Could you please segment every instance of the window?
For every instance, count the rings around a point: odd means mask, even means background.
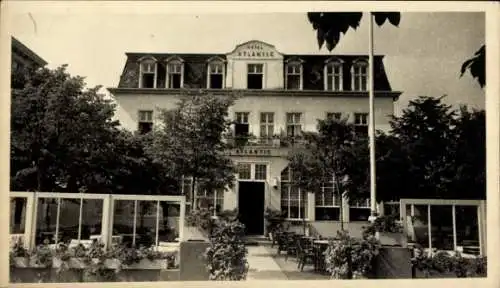
[[[359,61],[354,63],[352,69],[352,90],[355,91],[367,91],[367,76],[368,78],[367,71],[368,71],[367,67],[368,67],[367,63],[363,61]]]
[[[341,219],[340,211],[341,199],[336,190],[334,184],[333,179],[329,180],[326,180],[322,183],[321,190],[315,194],[316,216],[316,220],[320,221],[323,220],[333,220],[337,221]]]
[[[235,137],[245,137],[249,135],[249,112],[236,112],[235,115]]]
[[[222,211],[224,196],[224,191],[215,190],[211,192],[204,189],[197,189],[196,192],[195,200],[197,207],[213,209],[213,216],[218,215]]]
[[[238,163],[237,167],[238,179],[243,180],[250,180],[252,179],[251,174],[251,164],[249,163]]]
[[[371,211],[370,203],[370,199],[360,199],[362,200],[352,201],[350,202],[349,211],[349,217],[350,221],[368,221],[368,217],[370,216]]]
[[[247,84],[247,88],[250,89],[263,89],[263,64],[248,64]]]
[[[354,118],[355,132],[363,135],[367,135],[368,131],[368,114],[366,113],[355,113],[354,115],[355,117]]]
[[[255,180],[266,180],[267,178],[267,165],[265,164],[255,164]]]
[[[264,112],[260,114],[260,137],[262,142],[268,143],[271,141],[274,134],[274,113],[270,112]]]
[[[121,243],[129,247],[134,246],[143,246],[148,247],[153,245],[158,246],[162,242],[179,242],[179,226],[180,204],[171,201],[130,199],[126,198],[116,197],[118,199],[113,199],[112,238],[118,238]]]
[[[153,123],[153,111],[147,110],[142,110],[144,111],[139,111],[138,130],[140,134],[144,134],[148,133],[152,131]]]
[[[208,88],[213,89],[222,89],[224,85],[224,63],[220,62],[214,62],[209,64],[208,69],[208,78],[207,85],[208,83]]]
[[[91,240],[92,238],[101,237],[102,231],[103,209],[104,199],[90,199],[80,198],[75,195],[73,199],[67,198],[57,198],[53,197],[47,198],[39,198],[37,203],[36,232],[35,245],[42,244],[46,239],[51,244],[62,242],[68,245],[72,242],[83,240]]]
[[[329,120],[341,120],[342,114],[343,113],[337,112],[327,112],[327,117],[325,117]]]
[[[287,132],[287,136],[290,137],[295,137],[300,136],[301,132],[301,113],[287,113],[286,118]]]
[[[146,59],[148,60],[143,60],[140,65],[140,79],[139,84],[140,88],[156,88],[156,81],[157,65],[156,60],[152,59]]]
[[[326,64],[325,69],[325,90],[332,91],[342,91],[343,89],[343,78],[342,63],[337,60]]]
[[[302,192],[300,188],[294,185],[293,184],[291,172],[288,167],[282,171],[281,176],[281,210],[286,216],[286,218],[299,220],[300,219],[307,219],[306,214],[307,201],[307,197],[306,193]]]
[[[302,67],[301,63],[293,62],[286,65],[286,89],[291,90],[301,90],[302,88]]]
[[[168,62],[167,67],[167,88],[175,89],[182,88],[183,86],[183,63],[179,60],[176,60]]]

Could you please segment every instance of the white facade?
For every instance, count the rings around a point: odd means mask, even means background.
[[[325,56],[324,67],[318,70],[306,72],[304,64],[308,56],[287,59],[271,45],[258,41],[249,41],[238,46],[224,57],[215,56],[207,60],[207,84],[210,76],[210,63],[224,63],[224,75],[223,86],[219,93],[244,92],[246,96],[236,100],[235,104],[229,109],[229,115],[234,118],[237,113],[247,113],[249,133],[257,137],[261,136],[261,113],[272,113],[272,124],[270,130],[275,136],[287,132],[287,113],[299,113],[297,123],[302,131],[316,131],[317,119],[325,119],[328,113],[341,113],[342,117],[354,123],[357,114],[366,117],[369,110],[368,91],[358,91],[357,88],[344,91],[345,87],[353,87],[355,80],[343,75],[347,71],[329,70],[328,64],[343,65],[343,61],[335,57]],[[240,175],[232,190],[224,191],[222,210],[238,208],[241,186],[248,182],[256,182],[263,183],[263,208],[288,209],[291,219],[314,221],[318,210],[332,208],[337,209],[340,204],[332,200],[323,202],[320,206],[315,204],[317,195],[283,189],[286,185],[281,176],[287,165],[286,148],[274,147],[268,144],[252,146],[230,155],[235,164],[249,165],[249,175],[242,180]],[[182,90],[157,88],[157,81],[155,77],[154,88],[147,89],[130,87],[120,87],[110,89],[115,98],[117,105],[116,116],[123,127],[133,131],[138,129],[139,111],[153,111],[153,125],[158,124],[159,109],[167,109],[175,107]],[[376,129],[389,130],[389,116],[393,114],[394,100],[399,96],[399,92],[385,91],[375,91],[375,113]],[[300,69],[293,70],[300,73],[300,84],[297,89],[289,90],[286,84],[288,60],[300,64]],[[317,75],[319,88],[315,90],[305,90],[305,81],[313,72]],[[338,215],[337,220],[350,221],[349,207],[345,198],[343,215]],[[249,73],[256,73],[260,87],[256,89],[250,87]],[[265,176],[256,176],[257,167],[263,169],[262,163],[266,165]],[[369,212],[369,202],[359,204],[359,209],[364,209]],[[182,59],[182,54],[175,54],[178,58]],[[291,208],[285,205],[300,205]],[[185,87],[185,83],[181,83],[180,88]],[[367,78],[355,82],[367,81]],[[186,79],[183,73],[182,82]],[[182,66],[182,74],[186,68]],[[335,75],[340,75],[337,80]]]

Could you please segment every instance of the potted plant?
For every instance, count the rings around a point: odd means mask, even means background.
[[[267,208],[265,212],[265,219],[267,224],[266,229],[268,236],[271,241],[273,241],[274,236],[278,232],[283,230],[283,225],[285,221],[285,217],[283,213],[281,211],[270,208]]]

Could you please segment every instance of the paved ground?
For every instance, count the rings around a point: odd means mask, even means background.
[[[249,271],[247,276],[247,280],[324,280],[330,277],[313,272],[313,266],[306,266],[302,272],[298,269],[296,260],[290,257],[287,262],[285,259],[284,254],[280,255],[276,255],[276,248],[272,248],[267,245],[260,245],[258,246],[248,246],[248,254],[247,258],[249,266]]]

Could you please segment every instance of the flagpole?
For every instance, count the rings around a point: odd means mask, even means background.
[[[370,192],[371,220],[373,220],[376,216],[376,169],[375,146],[375,128],[374,105],[374,62],[373,51],[374,53],[373,44],[373,13],[369,11],[369,69],[368,73],[369,87],[369,124],[369,134],[370,164]]]

